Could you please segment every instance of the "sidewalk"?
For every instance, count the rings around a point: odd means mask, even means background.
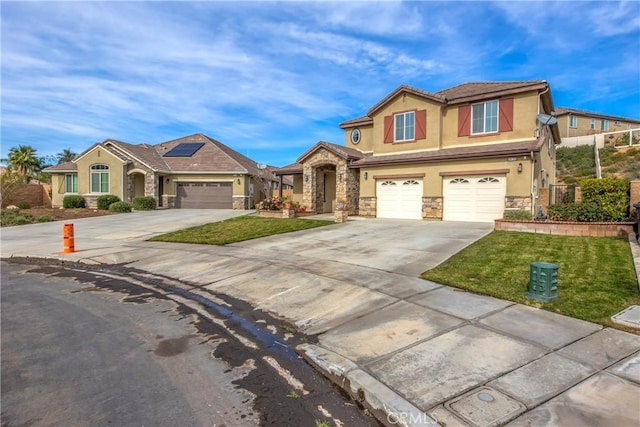
[[[498,299],[472,294],[403,274],[400,266],[392,271],[354,263],[339,259],[326,238],[332,233],[337,240],[345,243],[343,258],[349,255],[347,237],[363,238],[362,229],[355,233],[355,227],[365,227],[367,222],[357,221],[361,225],[298,233],[277,239],[267,238],[222,247],[131,241],[109,248],[103,247],[73,256],[87,263],[126,263],[131,267],[178,279],[189,284],[191,292],[206,297],[218,292],[229,294],[288,320],[305,333],[319,336],[317,345],[306,344],[299,348],[306,358],[372,410],[387,425],[416,425],[477,426],[499,425],[528,426],[627,426],[640,424],[640,338],[636,335]]]

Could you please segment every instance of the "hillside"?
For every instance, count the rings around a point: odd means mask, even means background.
[[[557,182],[568,184],[575,183],[585,178],[592,178],[596,177],[595,158],[593,146],[579,146],[574,148],[564,147],[557,148]],[[611,147],[605,147],[599,151],[602,172],[602,176],[613,176],[624,177],[628,179],[640,179],[640,148],[618,149]]]

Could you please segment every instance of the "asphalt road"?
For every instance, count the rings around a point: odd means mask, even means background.
[[[270,335],[285,343],[288,328],[269,318],[253,319],[223,316],[182,294],[178,295],[125,269],[92,272],[85,267],[40,264],[36,265],[1,262],[1,334],[2,426],[39,426],[62,425],[85,426],[234,426],[269,425],[315,426],[318,421],[328,421],[332,425],[358,426],[375,425],[374,421],[362,414],[354,404],[348,402],[325,380],[298,358],[291,357],[292,349],[285,345],[271,345],[259,337]],[[242,310],[227,302],[223,306],[235,313]]]

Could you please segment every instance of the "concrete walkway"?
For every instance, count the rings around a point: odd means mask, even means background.
[[[123,263],[153,273],[181,279],[191,291],[205,297],[221,291],[289,320],[305,333],[318,335],[318,344],[300,347],[306,358],[365,403],[388,425],[423,425],[470,426],[507,425],[522,426],[623,426],[640,424],[640,342],[638,336],[510,302],[468,293],[417,278],[418,273],[439,263],[492,230],[484,224],[379,220],[359,220],[341,224],[220,247],[147,242],[140,236],[103,239],[104,244],[64,257],[90,263]],[[5,229],[2,236],[2,257],[26,250],[13,240],[5,241]],[[32,241],[32,256],[61,256],[46,254],[49,243]],[[24,234],[31,234],[35,226],[26,226]]]

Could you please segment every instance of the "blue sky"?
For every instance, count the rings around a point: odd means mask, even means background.
[[[343,144],[344,136],[337,123],[366,114],[366,110],[402,83],[435,92],[467,81],[544,79],[550,83],[555,105],[640,119],[640,2],[360,2],[21,2],[1,1],[1,158],[15,145],[32,145],[41,156],[54,154],[67,147],[79,153],[92,144],[110,138],[132,143],[157,143],[201,131],[261,163],[283,166],[292,162],[319,139]]]

